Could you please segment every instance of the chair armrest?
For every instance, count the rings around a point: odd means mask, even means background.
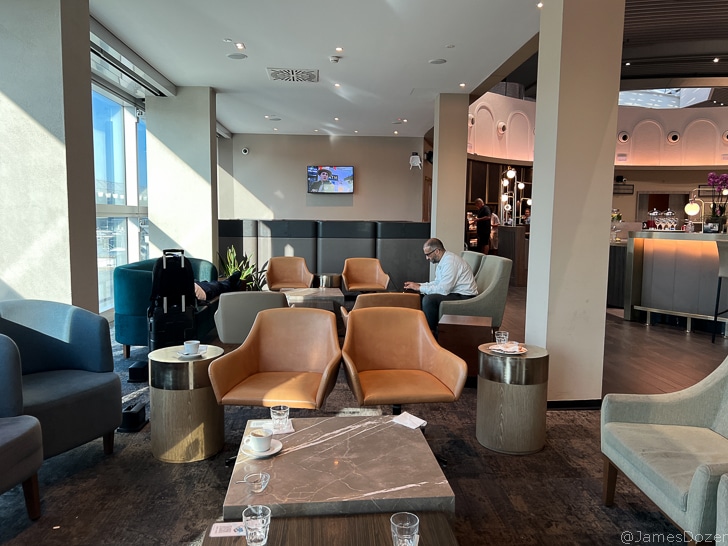
[[[464,386],[467,376],[467,365],[463,359],[441,347],[437,346],[427,366],[422,368],[436,377],[454,393],[455,399],[459,398]]]
[[[364,400],[363,392],[356,367],[350,357],[346,352],[342,352],[342,356],[348,384],[351,390],[355,396],[359,404],[362,405]]]
[[[338,373],[341,361],[341,351],[337,351],[332,356],[328,363],[325,365],[317,395],[316,405],[317,409],[322,407],[327,396],[333,389],[338,377]]]
[[[221,403],[223,397],[235,386],[257,372],[257,362],[258,348],[256,342],[250,342],[250,337],[241,346],[230,352],[219,357],[211,362],[208,369],[208,374],[218,403]]]
[[[19,351],[15,343],[10,337],[0,334],[0,377],[2,377],[2,381],[0,381],[0,417],[13,417],[23,414],[22,377],[22,370]]]

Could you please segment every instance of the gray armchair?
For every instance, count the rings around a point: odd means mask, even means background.
[[[222,343],[231,344],[242,344],[248,336],[259,311],[266,309],[288,307],[288,303],[285,293],[279,292],[261,291],[263,292],[233,292],[221,294],[214,317],[219,339]]]
[[[478,295],[472,298],[464,300],[444,301],[440,303],[440,319],[444,314],[457,315],[491,317],[493,329],[500,327],[504,312],[509,286],[512,260],[494,255],[483,256],[482,262],[475,277],[478,288]]]
[[[460,255],[463,259],[470,267],[474,275],[477,275],[481,265],[486,255],[482,253],[478,252],[470,251],[461,251]]]
[[[724,542],[728,541],[728,474],[724,474],[721,478],[719,483],[717,497],[717,512],[716,535],[721,537],[723,543]]]
[[[114,372],[109,325],[103,317],[78,307],[56,302],[33,300],[9,300],[0,302],[0,333],[7,335],[16,343],[21,357],[23,413],[38,418],[42,431],[44,460],[102,436],[105,451],[110,454],[113,450],[114,431],[122,422],[120,377]]]
[[[43,451],[41,427],[37,418],[23,414],[22,375],[20,356],[17,346],[9,337],[0,334],[0,401],[0,485],[0,494],[22,483],[27,511],[30,518],[34,520],[40,517],[40,499],[37,472],[43,461]]]
[[[617,477],[619,470],[649,497],[665,515],[684,531],[695,536],[713,534],[716,528],[716,503],[718,484],[721,475],[728,471],[728,358],[715,371],[696,385],[674,393],[651,395],[608,394],[603,400],[601,419],[601,449],[604,456],[604,505],[613,505]]]

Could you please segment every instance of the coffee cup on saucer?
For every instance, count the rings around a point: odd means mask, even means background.
[[[245,445],[249,446],[252,451],[259,452],[265,452],[270,450],[273,433],[271,430],[262,428],[258,428],[251,430],[244,440]]]
[[[200,341],[196,340],[189,340],[184,342],[184,351],[183,351],[185,355],[195,355],[199,353]]]

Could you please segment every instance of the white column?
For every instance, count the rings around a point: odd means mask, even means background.
[[[211,88],[205,87],[178,88],[178,94],[173,97],[148,97],[146,102],[149,210],[150,234],[150,255],[158,257],[165,248],[182,248],[188,256],[209,260],[217,265],[218,232],[217,225],[218,216],[215,94]]]
[[[433,166],[431,235],[442,240],[446,249],[458,253],[464,248],[465,210],[467,166],[467,121],[469,98],[467,94],[440,94],[436,103],[433,152],[434,157]]]
[[[551,0],[542,7],[540,34],[533,193],[526,317],[526,342],[546,348],[550,354],[549,400],[580,400],[601,398],[601,391],[606,305],[610,213],[615,151],[622,33],[625,1],[602,2],[595,0]]]
[[[98,311],[98,286],[95,229],[95,204],[90,62],[89,57],[89,10],[87,1],[37,0],[31,2],[0,2],[0,115],[2,130],[0,134],[0,224],[0,299],[20,298],[59,301]]]

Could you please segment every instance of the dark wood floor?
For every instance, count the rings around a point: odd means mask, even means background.
[[[616,392],[646,394],[677,391],[694,384],[712,372],[728,355],[728,339],[718,336],[713,345],[710,333],[702,332],[687,333],[685,327],[663,324],[648,326],[643,323],[626,321],[621,318],[621,310],[606,311],[604,361],[602,395]],[[503,322],[501,328],[511,333],[511,338],[522,340],[525,336],[525,322],[526,288],[511,287]]]

